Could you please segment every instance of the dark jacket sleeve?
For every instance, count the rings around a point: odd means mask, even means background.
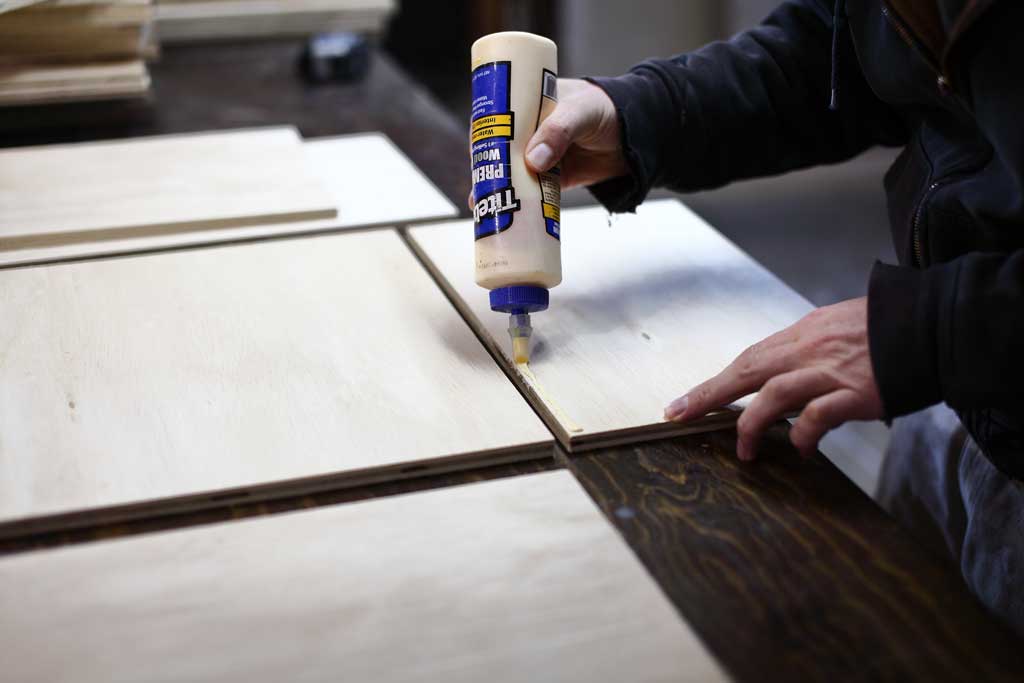
[[[633,211],[654,185],[684,191],[714,187],[742,178],[774,174],[798,168],[846,159],[875,144],[905,143],[906,129],[898,115],[873,94],[860,72],[848,31],[840,30],[837,59],[840,86],[838,111],[829,110],[833,26],[831,4],[812,0],[785,2],[759,26],[726,41],[712,43],[694,52],[666,59],[644,61],[619,78],[588,78],[608,93],[618,112],[629,175],[592,186],[591,191],[611,211]]]
[[[869,335],[872,361],[887,415],[894,418],[943,400],[956,410],[1008,409],[1017,414],[1024,406],[1024,250],[1005,252],[972,252],[948,262],[922,269],[876,265],[869,286]],[[1015,66],[1019,57],[1019,28],[1024,20],[1024,5],[1006,3],[993,11],[975,31],[980,40],[971,54],[964,54],[964,68],[956,76],[957,87],[973,111],[981,131],[993,149],[989,164],[1000,165],[999,183],[982,189],[970,202],[977,214],[973,219],[998,224],[1007,235],[1007,243],[1024,244],[1024,127],[1019,120],[1024,108],[1024,95]]]

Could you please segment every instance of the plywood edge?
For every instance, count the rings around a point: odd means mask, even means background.
[[[444,474],[475,468],[554,458],[554,441],[541,441],[509,447],[462,453],[347,471],[224,489],[180,496],[14,519],[0,523],[0,539],[5,541],[37,534],[67,531],[89,527],[163,518],[189,513],[227,508],[237,504],[261,503],[300,496],[343,490],[356,487]]]
[[[91,243],[98,247],[95,251],[66,253],[67,246],[51,246],[39,248],[27,248],[5,249],[0,245],[0,271],[9,269],[148,255],[214,247],[241,245],[287,239],[311,238],[340,233],[357,233],[395,228],[395,223],[391,221],[355,226],[348,226],[333,224],[324,226],[318,221],[296,221],[284,226],[279,233],[249,235],[242,233],[227,235],[218,235],[209,239],[204,237],[173,244],[142,245],[126,247],[113,240]],[[123,239],[136,240],[146,240],[144,236],[134,236]],[[202,235],[203,229],[184,234]],[[240,229],[248,227],[258,228],[263,226],[248,224]],[[105,250],[102,245],[110,245]]]
[[[704,433],[733,428],[740,414],[739,409],[725,409],[715,411],[702,418],[686,423],[663,422],[635,427],[590,434],[582,434],[571,438],[569,452],[580,453],[600,448],[628,445],[674,437]]]
[[[121,137],[58,143],[46,143],[34,145],[27,145],[0,149],[0,160],[4,155],[36,150],[69,150],[84,147],[152,142],[169,139],[182,139],[209,136],[221,136],[237,134],[278,132],[293,138],[297,145],[301,144],[302,138],[297,128],[293,125],[266,125],[226,129],[168,133],[125,137]]]
[[[127,225],[110,228],[6,236],[0,237],[0,251],[79,244],[137,237],[156,237],[171,234],[226,228],[232,228],[321,219],[332,219],[337,217],[337,208],[333,207],[285,212],[254,216],[248,215],[210,219],[199,222],[191,220],[137,225]]]

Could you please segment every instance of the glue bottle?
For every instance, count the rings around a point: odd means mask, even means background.
[[[510,314],[509,330],[516,364],[529,361],[530,314],[548,308],[549,289],[561,283],[560,224],[560,181],[558,168],[537,175],[525,168],[524,148],[541,121],[553,110],[557,99],[557,47],[551,40],[527,32],[502,32],[481,37],[472,46],[472,107],[470,135],[473,183],[476,283],[490,290],[491,309]]]

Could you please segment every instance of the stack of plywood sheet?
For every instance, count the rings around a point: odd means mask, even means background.
[[[143,60],[155,51],[151,38],[153,14],[152,0],[112,0],[105,2],[91,2],[87,0],[50,0],[28,4],[15,0],[13,4],[0,5],[0,105],[34,104],[78,100],[118,99],[145,96],[151,83]]]
[[[160,0],[157,9],[157,20],[161,40],[167,42],[256,37],[298,36],[327,31],[350,31],[374,34],[379,33],[395,8],[395,0]]]

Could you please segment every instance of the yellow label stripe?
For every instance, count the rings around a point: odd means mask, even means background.
[[[480,140],[495,137],[512,137],[512,126],[504,126],[496,126],[481,128],[472,132],[471,141],[476,142]]]
[[[497,114],[495,115],[483,116],[473,121],[471,125],[471,130],[475,132],[480,129],[495,126],[512,126],[512,114]]]
[[[542,203],[543,210],[543,214],[545,218],[560,221],[560,207],[552,204]]]

